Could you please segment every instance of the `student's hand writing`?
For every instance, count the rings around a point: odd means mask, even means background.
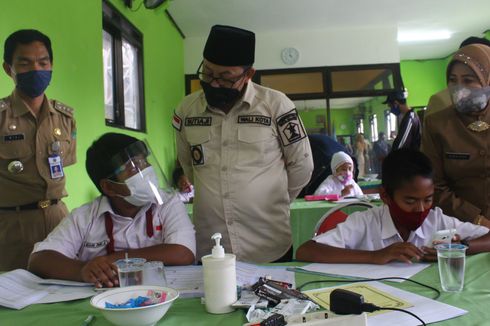
[[[342,191],[341,190],[341,195],[342,197],[345,196],[349,195],[353,187],[353,185],[346,185]]]
[[[423,261],[437,261],[437,250],[434,248],[426,247],[424,246],[421,248],[424,253],[423,257],[422,258]]]
[[[119,284],[116,266],[113,264],[111,259],[107,256],[99,256],[89,261],[83,266],[81,270],[81,274],[83,281],[90,283],[94,283],[96,287],[113,287]]]
[[[373,252],[373,263],[378,264],[384,264],[388,263],[392,261],[400,261],[408,263],[412,263],[412,259],[420,260],[424,254],[421,250],[412,244],[407,242],[398,242],[400,243],[395,243],[387,247]]]

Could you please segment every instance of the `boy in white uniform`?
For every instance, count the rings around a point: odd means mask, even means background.
[[[362,196],[363,194],[361,189],[353,179],[353,162],[351,157],[344,152],[341,151],[334,154],[331,161],[331,170],[333,174],[327,177],[320,185],[315,192],[314,195],[325,195],[336,194],[343,197],[346,196]]]
[[[402,149],[391,152],[382,163],[382,190],[380,194],[384,205],[350,215],[344,223],[338,224],[336,228],[320,235],[305,243],[297,250],[297,260],[325,263],[362,263],[383,264],[393,261],[401,261],[409,263],[414,259],[419,260],[436,261],[437,257],[435,249],[429,247],[435,232],[447,229],[456,229],[457,236],[452,240],[459,241],[468,246],[467,254],[471,254],[490,251],[490,234],[488,228],[470,223],[464,223],[457,219],[443,214],[440,208],[432,208],[434,188],[432,177],[432,167],[430,161],[423,153],[409,149]]]
[[[117,270],[113,262],[124,257],[126,252],[131,257],[138,257],[154,261],[161,261],[167,265],[180,265],[193,264],[195,257],[195,231],[184,206],[177,197],[161,190],[157,174],[149,162],[150,154],[146,145],[137,139],[123,134],[107,133],[94,142],[87,151],[86,168],[92,180],[102,194],[93,201],[76,209],[55,228],[44,241],[36,244],[30,257],[28,269],[41,277],[82,281],[93,283],[98,287],[112,287],[118,284]]]

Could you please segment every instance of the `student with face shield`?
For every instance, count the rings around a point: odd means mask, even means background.
[[[28,270],[42,277],[90,282],[99,287],[112,287],[118,284],[115,261],[127,256],[162,262],[167,265],[184,265],[193,263],[195,255],[195,231],[182,203],[170,190],[163,177],[158,178],[158,164],[151,164],[152,157],[145,143],[127,135],[112,133],[107,133],[93,143],[87,152],[86,167],[88,174],[102,195],[91,202],[76,209],[53,230],[44,241],[36,244],[30,258]]]
[[[450,108],[434,113],[427,117],[424,126],[422,142],[422,150],[431,160],[434,166],[435,204],[443,209],[445,214],[454,216],[462,220],[489,227],[490,223],[490,164],[489,155],[490,129],[490,47],[479,44],[473,44],[464,47],[457,51],[450,62],[447,69],[447,81],[453,104]]]

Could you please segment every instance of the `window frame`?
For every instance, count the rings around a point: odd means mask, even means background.
[[[112,36],[112,48],[113,60],[112,59],[113,94],[114,120],[105,118],[105,125],[113,127],[140,132],[146,132],[146,118],[144,76],[144,71],[143,34],[125,17],[115,8],[105,0],[102,2],[103,16],[103,30]],[[137,49],[137,65],[138,91],[139,118],[140,124],[139,128],[134,128],[126,126],[125,115],[123,71],[123,57],[122,53],[123,39]]]

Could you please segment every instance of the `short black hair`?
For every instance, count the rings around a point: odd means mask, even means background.
[[[483,38],[472,36],[466,39],[460,44],[459,48],[461,48],[468,45],[475,44],[482,44],[488,46],[490,46],[490,40]]]
[[[421,152],[413,149],[405,148],[393,151],[383,160],[382,167],[382,185],[389,196],[393,197],[395,191],[408,182],[412,181],[415,177],[420,176],[424,178],[432,179],[432,175],[433,171],[431,162],[427,156]]]
[[[127,147],[132,144],[139,141],[138,139],[124,134],[114,133],[106,133],[94,142],[88,149],[86,153],[86,169],[89,176],[99,191],[102,193],[102,190],[100,186],[100,181],[111,176],[114,172],[114,167],[111,163],[111,159]]]
[[[16,49],[19,44],[29,44],[38,41],[44,44],[48,52],[51,64],[53,61],[53,54],[51,44],[49,37],[37,30],[31,29],[23,29],[15,32],[8,36],[4,44],[4,54],[3,59],[7,64],[12,65],[13,55]]]

